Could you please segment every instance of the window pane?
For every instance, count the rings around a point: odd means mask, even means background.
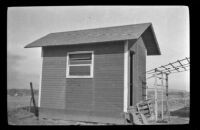
[[[91,60],[71,60],[69,63],[70,65],[79,64],[91,64]]]
[[[91,58],[92,54],[90,53],[83,53],[81,54],[69,54],[69,64],[91,64],[91,60],[92,56]]]
[[[71,60],[91,60],[91,53],[84,53],[80,54],[69,54],[70,61]]]
[[[89,76],[90,74],[90,66],[69,66],[69,75],[72,76]]]

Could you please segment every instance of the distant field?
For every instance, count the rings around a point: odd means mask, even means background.
[[[171,111],[173,111],[181,108],[185,106],[188,106],[190,103],[190,94],[189,92],[174,90],[170,90],[168,96],[168,109]],[[162,102],[161,104],[162,95],[161,91],[158,91],[157,100],[158,98],[158,110],[161,110],[161,106]],[[154,90],[149,89],[147,94],[148,96],[148,98],[154,99]],[[167,101],[166,103],[167,98],[166,100],[166,94],[164,90],[163,96],[164,104],[163,102],[164,108],[164,112],[166,107]]]
[[[30,102],[31,96],[7,96],[7,104],[8,110],[10,110],[15,109],[20,107],[29,106],[30,104]],[[38,96],[35,96],[36,105],[38,102]]]

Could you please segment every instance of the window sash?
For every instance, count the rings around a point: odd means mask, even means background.
[[[68,61],[69,65],[74,64],[91,64],[92,63],[91,59],[92,61],[92,53],[80,53],[76,54],[69,54],[69,63]]]
[[[93,62],[90,60],[78,60],[70,61],[70,59],[68,64],[70,65],[74,65],[85,64],[91,64]]]
[[[83,66],[69,66],[69,75],[72,76],[87,76],[91,75],[91,66],[90,65],[87,65]]]
[[[76,54],[69,54],[69,58],[73,60],[91,60],[92,56],[91,57],[91,53],[80,53]]]
[[[66,72],[67,70],[66,74],[66,78],[92,78],[93,76],[93,63],[94,57],[93,59],[94,54],[93,56],[93,51],[89,51],[85,52],[86,51],[81,51],[79,52],[71,52],[67,53],[67,61]],[[72,66],[78,66],[82,67],[85,66],[89,66],[89,75],[81,75],[83,74],[77,75],[79,74],[75,75],[70,75],[70,67],[74,67]],[[70,54],[80,54],[80,56],[84,55],[84,54],[88,55],[89,53],[89,56],[87,57],[77,57],[74,55],[73,59],[72,56],[70,61],[70,55],[73,56]]]

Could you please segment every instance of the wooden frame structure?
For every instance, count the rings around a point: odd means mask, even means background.
[[[167,102],[166,108],[167,114],[169,118],[167,119],[170,119],[170,113],[168,107],[169,109],[168,102],[168,87],[169,89],[168,82],[168,78],[169,74],[182,72],[187,71],[189,70],[190,64],[190,59],[191,58],[187,57],[186,58],[179,60],[176,61],[165,65],[163,65],[157,68],[146,71],[146,74],[151,76],[147,77],[147,80],[153,78],[155,78],[154,86],[155,96],[154,98],[155,102],[155,110],[156,122],[158,119],[157,120],[158,114],[158,103],[157,98],[158,88],[159,90],[158,86],[161,86],[162,94],[162,111],[162,121],[163,119],[163,99],[164,87],[166,90],[166,98]],[[161,84],[158,84],[158,79],[161,79]],[[164,79],[166,84],[164,86]],[[146,94],[147,96],[147,92],[146,90]],[[161,75],[161,77],[158,76]]]

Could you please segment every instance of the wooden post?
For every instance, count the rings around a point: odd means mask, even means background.
[[[166,74],[166,94],[167,102],[166,109],[168,116],[168,120],[170,120],[170,113],[168,103],[168,99],[169,101],[168,96],[168,74]]]
[[[158,108],[157,97],[157,75],[155,73],[154,77],[155,75],[155,85],[154,83],[155,89],[155,118],[157,122],[158,113],[158,109],[157,106]],[[155,69],[155,71],[156,71],[156,70]]]
[[[162,76],[161,79],[162,77],[161,82],[162,82],[161,85],[162,83],[161,88],[162,86],[161,90],[162,98],[161,96],[162,100],[162,112],[161,110],[162,114],[162,117],[161,117],[163,121],[163,93],[164,85],[163,80],[164,76],[163,78],[163,72],[161,76]]]
[[[35,101],[33,89],[32,84],[32,82],[30,82],[31,93],[31,97],[33,102],[34,107],[34,111],[35,115],[37,118],[38,120],[38,112],[37,107]]]
[[[148,98],[148,94],[147,96],[148,92],[148,89],[147,91],[148,87],[146,84],[145,94],[146,94],[145,100],[146,99],[147,101]]]

